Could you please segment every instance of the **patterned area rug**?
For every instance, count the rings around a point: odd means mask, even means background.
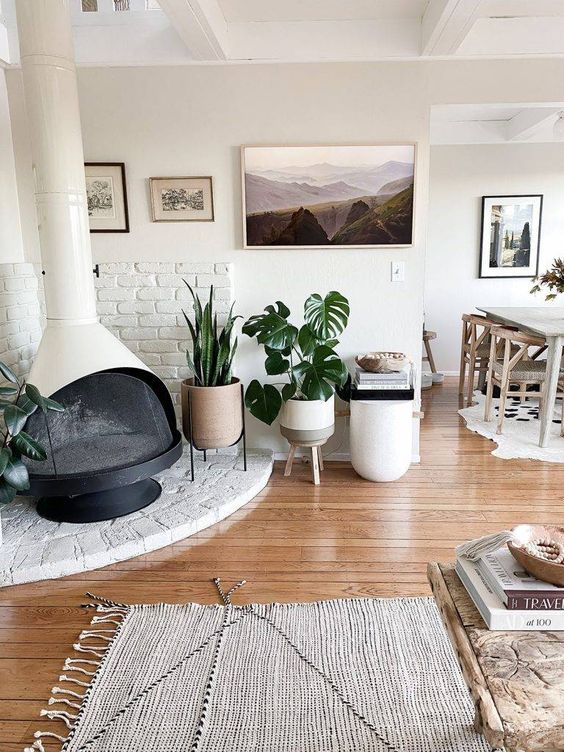
[[[122,605],[100,599],[91,629],[83,632],[76,648],[81,655],[68,660],[44,715],[57,723],[59,729],[38,731],[33,745],[26,752],[42,750],[45,741],[60,740],[63,752],[401,752],[486,752],[489,748],[473,728],[473,706],[431,598],[333,600],[306,604],[230,605],[231,591],[225,595],[216,580],[225,605]],[[61,735],[62,720],[70,730]]]
[[[543,448],[538,445],[540,428],[538,399],[534,397],[522,402],[509,396],[507,400],[502,435],[495,434],[499,409],[499,399],[493,399],[493,419],[489,422],[483,421],[485,396],[477,390],[473,395],[478,404],[458,411],[465,421],[468,429],[494,441],[498,447],[491,452],[494,456],[505,459],[526,458],[564,464],[564,437],[560,436],[561,411],[560,402],[558,402],[552,419],[551,438],[548,446]]]

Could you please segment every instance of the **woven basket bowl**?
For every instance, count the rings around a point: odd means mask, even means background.
[[[369,372],[378,373],[401,371],[408,361],[407,357],[403,353],[397,352],[370,352],[365,354],[356,356],[355,361],[362,369]]]
[[[508,542],[508,547],[516,561],[531,575],[542,581],[550,583],[560,587],[564,587],[564,564],[559,564],[536,557],[524,550],[523,546],[529,541],[543,539],[553,540],[564,545],[564,527],[549,525],[521,525],[511,530],[523,543]]]

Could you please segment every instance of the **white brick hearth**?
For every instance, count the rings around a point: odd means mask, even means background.
[[[272,470],[273,458],[270,450],[252,450],[248,452],[248,471],[243,471],[243,458],[217,454],[204,463],[200,453],[196,453],[195,481],[191,484],[189,452],[185,447],[183,457],[171,468],[156,476],[163,489],[161,496],[150,506],[126,516],[108,521],[79,524],[50,522],[38,516],[33,499],[21,497],[11,504],[0,508],[0,519],[3,529],[4,544],[0,546],[0,586],[15,584],[57,577],[97,568],[154,550],[183,539],[227,517],[253,498],[266,486]]]

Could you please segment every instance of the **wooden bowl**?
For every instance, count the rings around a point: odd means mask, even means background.
[[[564,527],[549,525],[519,525],[511,531],[518,537],[519,542],[508,542],[508,547],[516,561],[530,574],[538,579],[560,587],[564,587],[564,563],[559,564],[535,557],[526,551],[523,546],[529,541],[541,539],[548,539],[553,540],[564,545]]]
[[[365,371],[376,373],[381,373],[401,371],[408,361],[404,353],[396,352],[383,352],[370,352],[363,355],[356,356],[355,361]]]

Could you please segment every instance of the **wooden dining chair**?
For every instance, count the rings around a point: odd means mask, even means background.
[[[490,349],[484,417],[485,421],[491,421],[493,389],[497,385],[500,390],[499,412],[496,433],[501,435],[505,414],[507,396],[511,387],[511,397],[526,398],[539,395],[539,410],[541,409],[545,393],[546,371],[546,361],[533,359],[529,354],[529,348],[536,347],[534,355],[538,357],[544,350],[546,345],[544,338],[509,328],[493,325],[490,329]],[[563,398],[561,426],[561,435],[564,435],[564,369],[561,369],[558,386],[557,397]],[[538,387],[538,392],[527,391],[530,386]]]
[[[473,402],[473,398],[475,374],[478,373],[478,389],[483,387],[488,370],[490,351],[490,329],[495,324],[484,316],[473,314],[462,314],[462,334],[460,360],[459,395],[464,395],[467,369],[468,371],[468,379],[466,399],[466,405],[470,406]]]

